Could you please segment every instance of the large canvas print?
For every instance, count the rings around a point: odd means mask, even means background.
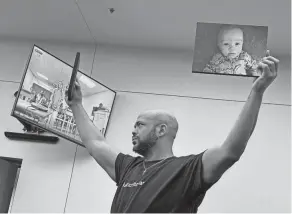
[[[78,144],[83,145],[80,138],[73,115],[72,111],[67,104],[65,100],[65,91],[68,89],[73,67],[66,63],[39,47],[34,45],[31,53],[19,88],[19,92],[15,100],[11,115],[26,122]],[[115,99],[116,92],[81,72],[78,70],[77,77],[80,84],[83,98],[82,99],[83,105],[91,121],[102,134],[105,135]]]
[[[252,77],[256,77],[260,76],[260,72],[257,68],[258,64],[266,54],[268,33],[268,27],[264,26],[243,25],[211,23],[198,22],[197,24],[192,71],[194,73],[203,73],[223,75],[228,75]]]

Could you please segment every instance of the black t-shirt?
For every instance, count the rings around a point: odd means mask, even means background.
[[[115,163],[116,183],[118,187],[111,208],[111,213],[192,213],[196,213],[199,206],[201,204],[206,192],[213,184],[208,184],[203,181],[202,172],[203,172],[202,157],[204,152],[196,155],[191,155],[179,157],[171,157],[151,167],[150,166],[160,161],[151,161],[146,164],[147,171],[143,176],[144,166],[143,167],[143,157],[135,157],[121,153],[118,156]]]

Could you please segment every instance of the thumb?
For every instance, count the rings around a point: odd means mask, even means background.
[[[266,57],[270,56],[270,51],[268,49],[266,52]]]

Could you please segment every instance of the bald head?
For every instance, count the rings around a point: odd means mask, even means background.
[[[173,114],[164,110],[150,110],[143,112],[137,117],[139,118],[143,117],[144,118],[152,120],[154,125],[156,126],[161,124],[165,124],[166,125],[168,130],[167,134],[175,138],[178,130],[178,124],[177,120]]]

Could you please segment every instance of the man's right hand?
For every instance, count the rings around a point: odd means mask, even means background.
[[[68,90],[65,91],[65,100],[67,104],[70,108],[75,105],[83,103],[82,102],[82,94],[80,85],[78,80],[76,79],[75,83],[73,87],[72,95],[72,99],[70,102],[68,99]]]

